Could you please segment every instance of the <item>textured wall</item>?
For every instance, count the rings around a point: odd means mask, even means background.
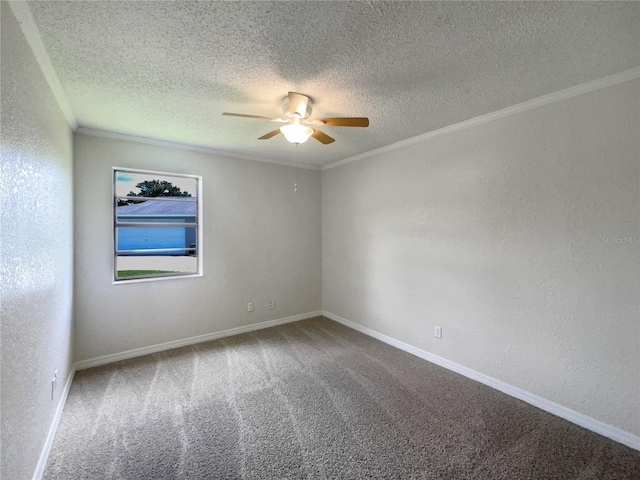
[[[635,80],[447,135],[330,170],[322,173],[322,215],[323,309],[637,435],[640,431],[639,213],[640,209],[639,184],[639,80]],[[443,339],[433,337],[433,324],[443,326]]]
[[[320,225],[320,172],[298,169],[299,192],[293,193],[296,169],[267,163],[218,157],[209,154],[76,134],[74,151],[76,294],[75,349],[80,360],[298,314],[319,310],[321,306]],[[111,182],[113,166],[201,175],[203,179],[204,255],[204,277],[177,279],[129,284],[112,285],[112,225]],[[246,312],[249,301],[255,302],[255,312]],[[266,308],[269,298],[276,302],[273,311]]]
[[[35,469],[71,366],[72,246],[72,133],[50,91],[13,15],[6,2],[2,2],[1,73],[2,105],[2,172],[0,188],[1,222],[1,333],[2,337],[1,358],[1,479],[30,479]],[[58,368],[58,387],[53,402],[51,398],[51,377]]]

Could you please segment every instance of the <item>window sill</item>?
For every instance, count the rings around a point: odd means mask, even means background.
[[[144,278],[127,279],[117,280],[112,281],[113,285],[128,284],[134,283],[151,282],[168,280],[172,280],[190,278],[202,277],[204,275],[201,273],[194,274],[175,275],[167,276],[163,276]]]

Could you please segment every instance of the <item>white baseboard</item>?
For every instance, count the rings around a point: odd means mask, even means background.
[[[329,312],[323,310],[322,315],[328,318],[416,356],[472,379],[548,412],[601,435],[640,451],[640,436],[638,436],[575,411],[549,400],[476,371],[393,338]]]
[[[77,362],[72,367],[66,382],[55,415],[33,476],[33,480],[41,480],[68,395],[76,371],[149,354],[226,337],[258,330],[315,317],[322,315],[322,311],[314,311],[250,325],[178,340],[131,350],[123,352],[94,358]]]
[[[137,357],[181,347],[258,330],[297,321],[311,318],[322,315],[322,311],[314,311],[277,319],[211,333],[134,349],[118,353],[101,356],[77,362],[75,366],[77,370],[81,370]]]
[[[33,480],[39,480],[42,478],[53,442],[64,408],[76,370],[76,365],[74,364],[70,371],[62,393],[59,400],[58,405],[44,445],[35,471],[33,476]]]
[[[212,333],[140,348],[77,362],[72,366],[54,416],[48,435],[33,476],[33,480],[41,480],[74,376],[76,371],[162,351],[244,333],[315,317],[321,315],[414,355],[489,386],[606,437],[640,451],[640,437],[585,415],[521,389],[405,343],[326,311],[316,311]]]

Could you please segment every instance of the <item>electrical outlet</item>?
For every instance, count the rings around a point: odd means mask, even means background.
[[[443,338],[442,337],[442,327],[440,326],[435,325],[434,328],[434,336],[439,339]]]
[[[57,387],[57,378],[58,370],[56,369],[55,368],[53,376],[51,380],[51,401],[55,400],[54,399],[54,394]]]
[[[249,302],[247,305],[247,311],[249,312],[253,312],[254,310],[254,304],[253,302]]]
[[[268,304],[268,308],[270,309],[274,309],[275,307],[274,302],[273,300],[269,300]]]

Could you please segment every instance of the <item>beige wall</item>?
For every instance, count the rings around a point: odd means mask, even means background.
[[[6,2],[2,2],[2,119],[1,370],[2,478],[31,478],[35,469],[71,366],[73,344],[77,361],[323,309],[636,435],[640,435],[640,272],[639,239],[640,82],[635,80],[322,172],[297,170],[299,193],[292,193],[297,169],[185,150],[77,134],[74,139]],[[204,277],[112,285],[111,168],[117,166],[202,175],[204,190]],[[75,325],[71,318],[74,255],[75,259]],[[51,375],[58,368],[58,389],[50,400]],[[433,324],[443,325],[443,340],[433,339]],[[255,302],[255,312],[247,312],[248,301]],[[266,308],[272,298],[277,308]]]
[[[324,310],[638,436],[640,430],[639,212],[640,120],[638,79],[514,115],[324,171],[322,175],[322,241]],[[443,339],[434,339],[433,326],[443,326]]]
[[[0,193],[1,223],[1,423],[1,458],[0,477],[4,479],[30,479],[35,470],[71,367],[72,315],[72,133],[45,80],[7,3],[1,1],[1,126],[2,143]],[[51,400],[51,378],[58,369],[58,388]]]
[[[138,348],[320,310],[321,306],[320,225],[320,171],[297,169],[299,192],[293,193],[296,168],[127,141],[76,134],[74,146],[75,238],[75,313],[76,331],[74,347],[79,361]],[[112,166],[199,175],[203,177],[204,277],[112,285]],[[247,302],[255,302],[255,312],[247,312]],[[276,302],[272,311],[266,305],[271,298]]]

